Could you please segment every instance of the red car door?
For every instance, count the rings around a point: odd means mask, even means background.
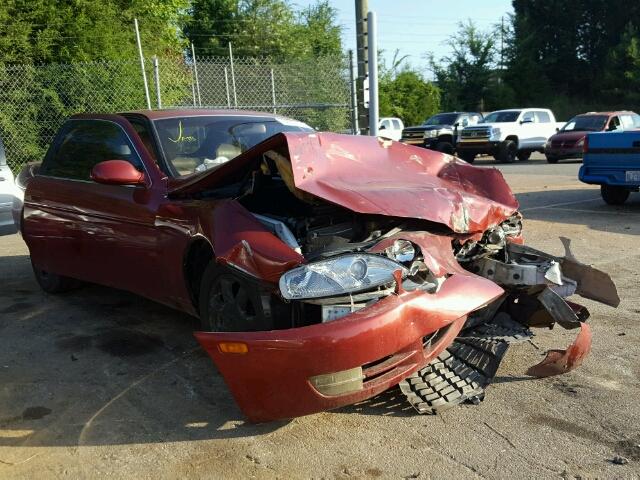
[[[159,170],[130,124],[122,117],[115,115],[90,116],[73,117],[66,125],[43,163],[40,174],[27,191],[27,205],[25,212],[25,226],[26,238],[36,264],[53,272],[130,291],[171,304],[171,285],[168,278],[170,274],[162,262],[161,239],[155,227],[156,213],[166,194],[165,183]],[[103,160],[127,160],[144,173],[146,184],[137,186],[100,184],[92,181],[90,175],[92,167]]]

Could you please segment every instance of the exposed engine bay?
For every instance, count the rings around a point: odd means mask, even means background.
[[[550,352],[547,358],[527,372],[533,376],[545,376],[566,372],[580,365],[590,348],[591,334],[585,322],[589,315],[585,308],[564,299],[575,294],[613,306],[619,303],[615,286],[607,274],[576,261],[570,251],[568,240],[564,240],[566,255],[560,258],[523,246],[522,217],[515,209],[508,215],[501,215],[483,231],[471,230],[472,219],[462,200],[462,210],[453,210],[449,225],[425,218],[359,212],[298,188],[290,154],[282,149],[265,151],[235,183],[201,192],[196,198],[232,198],[254,217],[257,222],[301,258],[299,262],[281,273],[278,284],[255,279],[230,259],[226,263],[238,276],[241,287],[256,292],[250,311],[260,319],[251,324],[255,330],[289,329],[340,321],[389,297],[418,291],[427,295],[437,294],[450,276],[481,277],[501,287],[504,293],[496,299],[469,313],[455,340],[430,363],[399,383],[401,389],[419,413],[430,413],[466,401],[477,403],[484,398],[484,388],[490,383],[509,344],[529,339],[532,327],[553,327],[556,323],[566,329],[580,328],[577,339],[567,350]],[[330,387],[340,392],[340,385],[362,384],[364,366],[353,370],[353,378],[342,378]],[[425,351],[446,335],[448,326],[423,337]],[[304,174],[314,174],[309,166]]]

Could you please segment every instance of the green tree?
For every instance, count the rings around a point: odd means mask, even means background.
[[[420,124],[428,117],[439,111],[440,105],[440,91],[433,83],[425,80],[421,73],[404,63],[407,57],[399,57],[400,52],[396,51],[389,68],[382,60],[380,64],[379,85],[379,107],[381,116],[400,117],[406,125],[413,125]]]
[[[447,42],[453,53],[438,60],[432,55],[429,56],[429,62],[438,86],[442,92],[442,102],[444,110],[485,110],[487,106],[487,97],[491,94],[490,90],[493,83],[497,82],[495,38],[493,34],[479,31],[473,22],[469,20],[468,22],[459,24],[457,33],[450,37]]]
[[[547,106],[553,108],[557,117],[563,118],[589,110],[637,107],[638,102],[631,84],[625,81],[626,75],[633,76],[627,68],[633,53],[633,39],[637,38],[640,25],[640,3],[604,0],[575,0],[571,2],[558,2],[554,0],[513,0],[514,13],[511,23],[512,34],[508,37],[506,82],[514,91],[518,103],[525,105]]]
[[[293,58],[297,59],[320,55],[339,55],[341,51],[340,29],[336,22],[337,14],[327,0],[322,0],[301,11],[295,11],[287,1],[281,0],[194,0],[183,28],[186,38],[195,45],[196,51],[209,56],[228,56],[228,45],[232,42],[234,54],[238,56],[266,56],[276,59]]]

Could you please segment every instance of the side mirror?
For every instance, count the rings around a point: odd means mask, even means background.
[[[457,128],[458,126],[459,128],[460,123],[461,122],[456,122],[452,125]]]
[[[525,118],[520,121],[520,124],[529,123],[533,123],[533,119],[531,118]]]
[[[378,130],[385,130],[386,128],[386,126],[385,125],[381,125]]]
[[[556,127],[555,131],[558,132],[560,131],[560,128],[558,127]]]
[[[91,179],[97,183],[115,185],[145,185],[145,180],[144,173],[140,172],[129,162],[122,160],[106,160],[95,165],[91,172]]]

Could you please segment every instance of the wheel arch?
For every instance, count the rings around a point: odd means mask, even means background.
[[[519,147],[519,140],[517,136],[518,135],[510,135],[506,137],[505,140],[506,141],[510,140],[515,142],[516,146]]]
[[[209,240],[205,237],[201,235],[196,235],[191,241],[186,248],[183,257],[183,263],[182,267],[185,284],[191,300],[196,312],[199,312],[199,305],[200,287],[205,270],[209,264],[215,257],[214,249]]]

